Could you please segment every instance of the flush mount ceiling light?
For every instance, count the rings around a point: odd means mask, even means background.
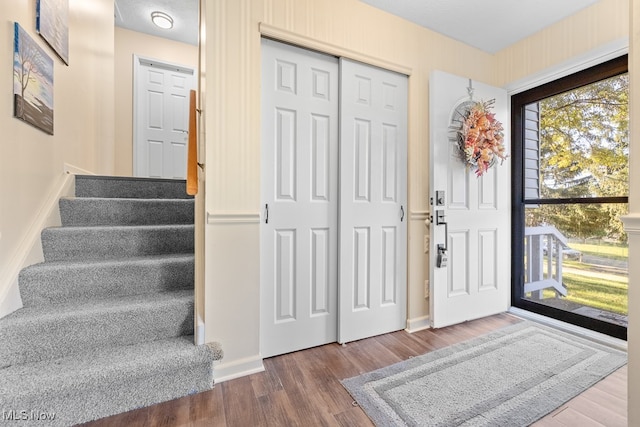
[[[169,29],[173,27],[173,18],[169,15],[163,12],[159,11],[155,11],[151,13],[151,19],[154,24],[159,27],[165,29]]]

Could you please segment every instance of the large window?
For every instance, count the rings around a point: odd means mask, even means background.
[[[629,168],[628,163],[628,90],[627,57],[624,56],[516,95],[512,96],[513,216],[513,280],[512,305],[626,339],[627,313],[627,238],[619,217],[627,213]]]

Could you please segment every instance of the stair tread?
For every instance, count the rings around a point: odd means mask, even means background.
[[[42,322],[69,317],[73,317],[100,312],[124,312],[133,310],[153,304],[192,302],[194,293],[193,289],[185,289],[173,291],[134,295],[121,296],[101,299],[84,301],[80,304],[73,302],[55,304],[48,306],[43,306],[25,307],[10,314],[0,320],[0,327],[5,323],[14,323],[32,320]]]
[[[190,199],[194,198],[186,193],[186,181],[172,179],[110,176],[78,175],[76,178],[76,196],[83,197],[128,198],[144,198],[148,199],[163,198]]]
[[[197,363],[206,363],[221,359],[222,355],[219,345],[197,346],[193,343],[193,336],[187,335],[178,337],[127,345],[103,348],[98,348],[56,359],[45,360],[22,365],[16,365],[0,369],[0,396],[5,393],[9,395],[46,392],[74,386],[68,379],[83,376],[92,381],[102,381],[110,375],[136,376],[142,366],[154,366],[159,369],[168,370],[182,366],[190,360]]]
[[[156,263],[164,261],[177,261],[181,260],[188,261],[194,259],[194,254],[188,253],[169,253],[167,254],[161,254],[133,257],[101,259],[73,260],[60,260],[36,263],[24,268],[23,271],[56,269],[61,267],[80,268],[93,268],[101,266],[126,265]]]
[[[169,292],[136,295],[92,301],[64,303],[47,306],[29,306],[8,315],[0,321],[0,334],[6,341],[0,348],[0,367],[36,362],[82,352],[89,348],[102,348],[193,334],[193,290],[181,290]]]
[[[102,225],[92,226],[88,225],[78,226],[54,226],[45,228],[44,231],[51,230],[64,232],[66,231],[71,232],[81,230],[122,230],[127,231],[125,230],[137,229],[150,230],[155,228],[160,230],[167,229],[183,229],[194,228],[194,224],[142,224],[138,225]]]
[[[123,225],[51,227],[42,231],[42,244],[45,261],[55,261],[77,259],[104,259],[175,253],[194,253],[194,224],[183,224],[181,225]]]
[[[165,292],[182,289],[193,289],[194,273],[194,254],[180,253],[127,258],[56,261],[44,262],[32,265],[22,270],[19,276],[20,290],[24,307],[45,306],[73,301],[77,303],[94,299]]]
[[[194,204],[196,199],[158,198],[144,198],[122,197],[115,198],[109,197],[92,197],[70,196],[64,196],[60,199],[65,200],[76,201],[80,203],[95,201],[102,201],[112,203],[133,203],[142,204],[147,203],[152,204],[168,202],[172,202],[178,204]]]

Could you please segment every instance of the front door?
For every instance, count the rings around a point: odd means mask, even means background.
[[[262,181],[263,218],[261,230],[261,351],[263,358],[337,341],[337,279],[338,228],[337,223],[338,201],[338,62],[336,58],[264,39],[262,43]]]
[[[506,91],[464,78],[435,70],[431,75],[429,84],[430,102],[430,188],[432,221],[430,227],[430,314],[432,327],[441,327],[506,311],[509,307],[510,295],[510,170],[508,159],[501,165],[500,161],[480,177],[462,161],[452,133],[460,124],[459,107],[470,101],[468,87],[472,89],[473,101],[495,101],[492,113],[504,125],[505,147],[509,146],[508,108]]]
[[[188,128],[189,98],[190,90],[195,89],[194,70],[183,66],[168,64],[135,56],[134,61],[135,79],[134,100],[134,175],[141,177],[180,179],[186,178]]]

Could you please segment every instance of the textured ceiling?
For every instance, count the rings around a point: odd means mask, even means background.
[[[495,53],[600,0],[359,0],[469,45],[490,53]]]
[[[115,0],[115,25],[123,28],[194,45],[198,45],[198,8],[199,0]],[[174,19],[174,25],[172,29],[166,30],[156,27],[151,21],[151,14],[154,10],[168,13]]]
[[[542,29],[595,3],[600,0],[359,0],[437,32],[487,52],[494,53]],[[198,43],[198,0],[115,0],[115,25],[121,27],[194,45]],[[157,10],[167,13],[174,18],[174,27],[170,30],[163,30],[153,25],[150,19],[151,12]],[[245,0],[226,0],[230,1],[247,1]]]

